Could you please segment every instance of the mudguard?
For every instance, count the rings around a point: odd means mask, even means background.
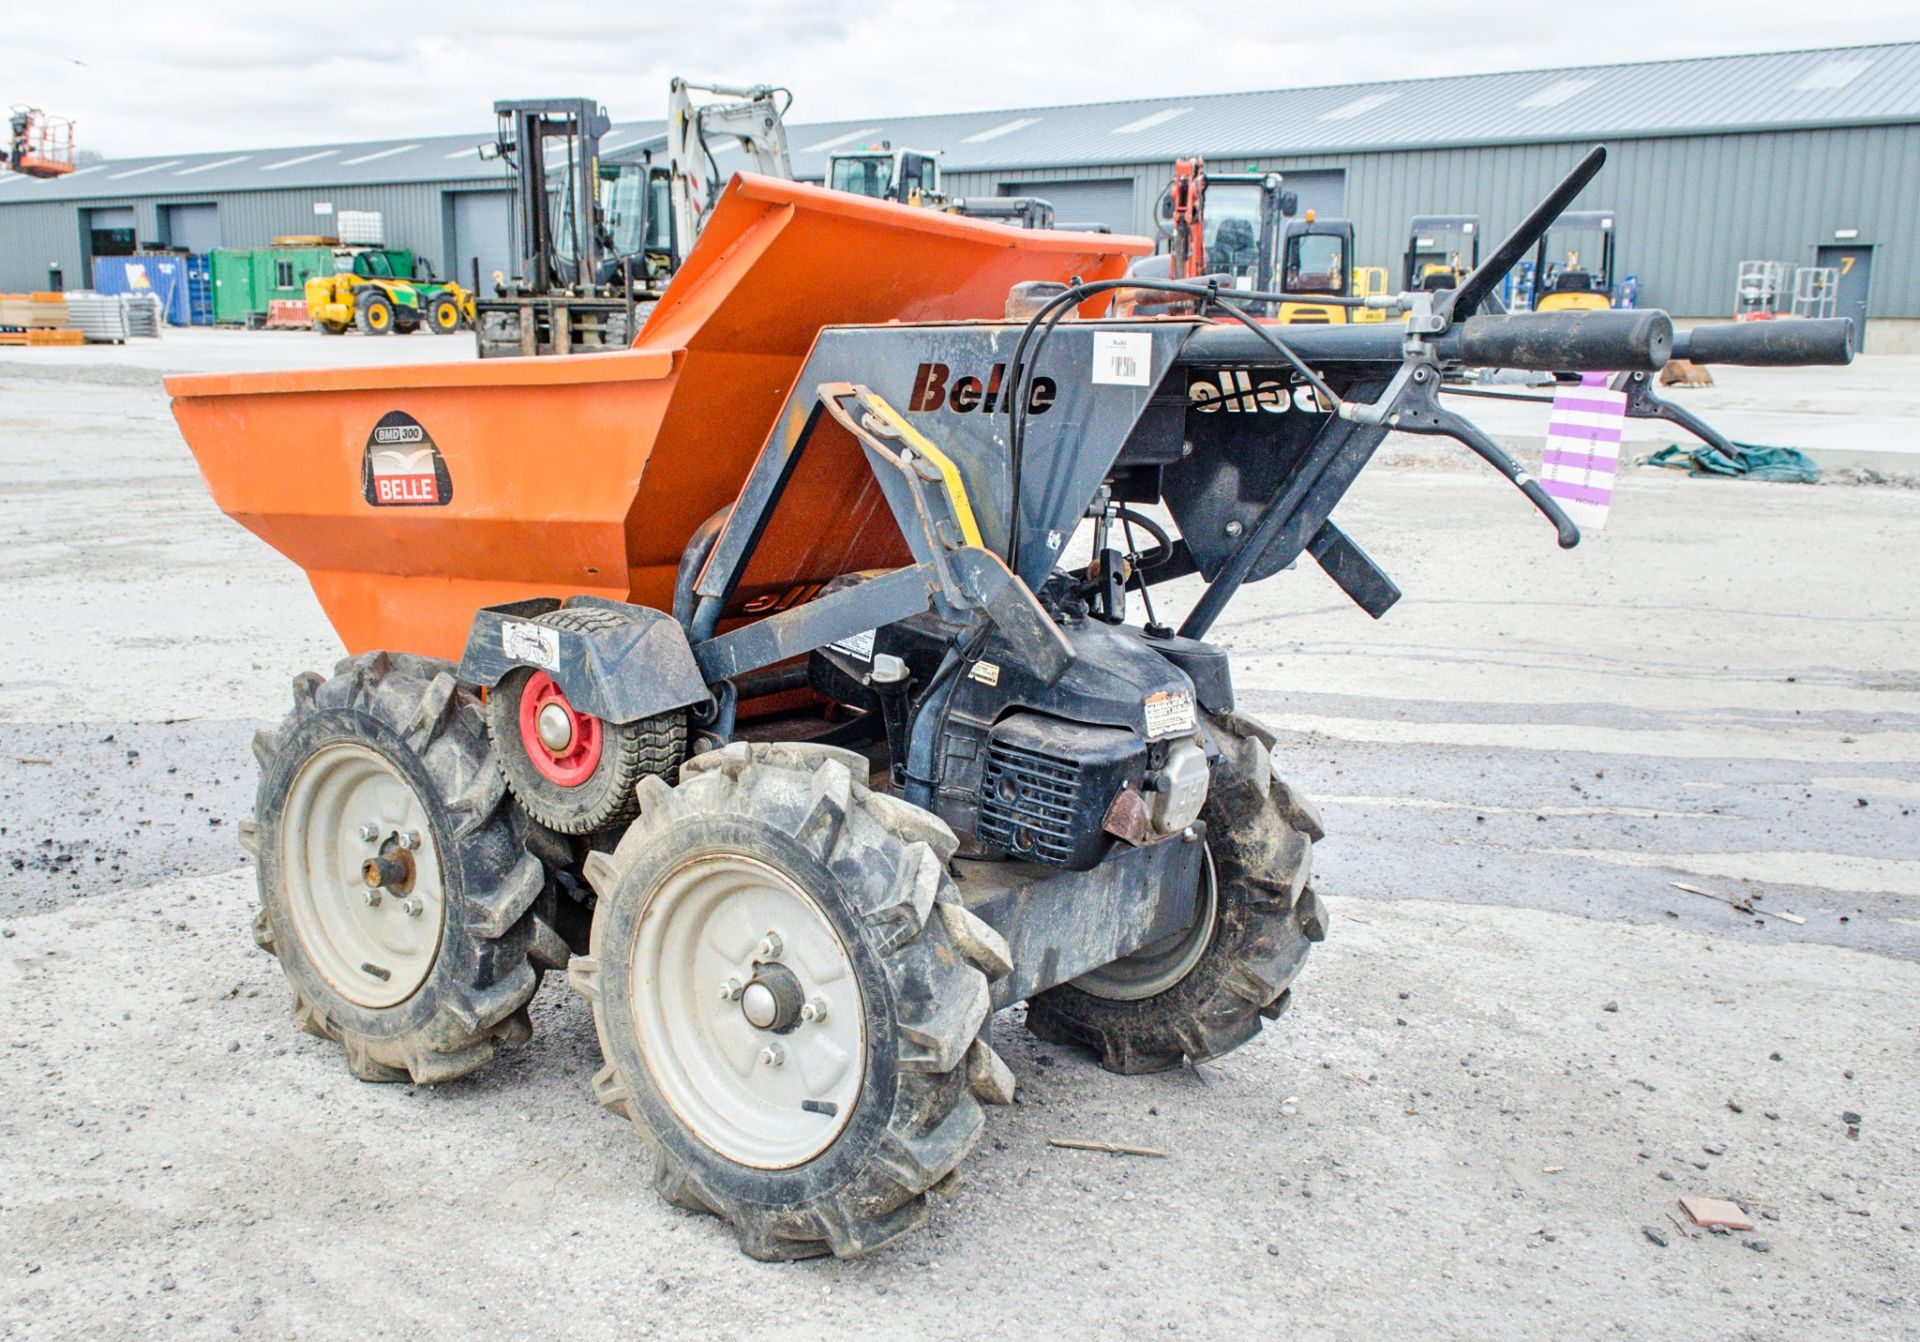
[[[576,632],[534,622],[537,617],[562,607],[560,600],[541,598],[486,607],[476,613],[458,673],[462,682],[491,688],[520,666],[546,671],[577,710],[613,724],[644,720],[673,710],[710,703],[713,697],[695,662],[683,627],[670,616],[654,609],[595,597],[578,597],[565,604],[614,610],[629,617],[632,623],[593,632]]]

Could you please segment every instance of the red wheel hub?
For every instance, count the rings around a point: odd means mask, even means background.
[[[582,785],[593,775],[600,761],[603,742],[603,726],[598,718],[577,712],[556,683],[545,671],[535,671],[520,695],[518,719],[523,747],[538,773],[564,788]],[[556,749],[542,735],[543,716],[549,725],[548,737],[555,736],[550,727],[559,715],[564,715],[567,730],[564,744]]]

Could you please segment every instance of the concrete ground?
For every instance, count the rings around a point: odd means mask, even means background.
[[[551,981],[535,1001],[535,1041],[470,1079],[434,1090],[353,1083],[336,1050],[293,1027],[279,970],[247,938],[253,884],[232,835],[252,804],[251,731],[283,711],[289,678],[340,653],[301,575],[211,508],[168,413],[154,370],[464,355],[457,342],[194,333],[127,350],[0,350],[0,612],[15,649],[0,684],[0,1336],[19,1338],[1077,1336],[1902,1338],[1920,1336],[1920,672],[1920,491],[1733,483],[1627,471],[1610,525],[1570,554],[1491,472],[1422,446],[1418,465],[1369,471],[1340,518],[1407,592],[1382,622],[1370,622],[1309,565],[1245,593],[1222,624],[1244,707],[1280,729],[1279,766],[1323,802],[1316,882],[1335,913],[1283,1020],[1223,1061],[1152,1078],[1120,1078],[1024,1034],[1017,1008],[997,1024],[1023,1102],[993,1113],[960,1195],[922,1233],[867,1261],[770,1267],[741,1258],[721,1228],[655,1198],[635,1136],[586,1094],[598,1050],[585,1006]],[[1829,417],[1868,451],[1902,452],[1917,359],[1885,359],[1842,371],[1770,373],[1716,421],[1738,438],[1737,415]],[[1738,1197],[1758,1229],[1724,1237],[1682,1230],[1679,1194]],[[1049,1147],[1060,1136],[1162,1148],[1165,1160],[1101,1156]],[[1754,916],[1674,887],[1749,899]]]

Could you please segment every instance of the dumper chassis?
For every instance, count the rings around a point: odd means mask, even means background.
[[[1645,373],[1663,366],[1676,341],[1662,312],[1479,316],[1484,295],[1600,166],[1597,150],[1456,290],[1405,297],[1404,322],[1274,329],[1201,283],[1127,280],[1115,262],[1130,242],[1054,235],[1009,246],[990,226],[737,178],[729,193],[779,206],[755,238],[770,256],[809,210],[912,234],[900,264],[932,272],[952,248],[1011,286],[1010,317],[827,324],[796,344],[783,393],[747,425],[758,443],[705,523],[668,528],[667,556],[612,596],[567,583],[467,606],[459,648],[429,629],[450,581],[497,552],[500,500],[470,497],[483,448],[429,432],[449,390],[323,383],[349,420],[402,396],[369,443],[401,442],[424,483],[390,495],[423,511],[365,517],[398,553],[393,571],[361,587],[270,476],[247,481],[221,407],[248,396],[271,433],[273,384],[236,379],[177,381],[177,413],[221,502],[306,565],[350,647],[384,639],[447,652],[358,651],[328,679],[301,677],[288,719],[254,743],[263,769],[254,820],[243,827],[263,891],[256,938],[283,961],[302,1026],[341,1043],[357,1077],[442,1082],[529,1036],[528,1004],[544,972],[561,969],[590,1006],[603,1055],[593,1094],[640,1130],[662,1196],[727,1221],[753,1257],[868,1253],[920,1225],[1016,1082],[992,1044],[994,1012],[1024,1001],[1028,1029],[1127,1074],[1219,1058],[1281,1014],[1329,914],[1308,882],[1320,815],[1281,775],[1275,733],[1242,711],[1211,626],[1237,590],[1308,557],[1376,619],[1400,592],[1331,514],[1389,430],[1456,437],[1503,472],[1573,546],[1579,534],[1537,482],[1439,397],[1468,366]],[[489,377],[543,379],[523,421],[495,415],[492,429],[610,420],[621,378],[705,378],[699,337],[678,341],[672,289],[633,351],[550,374],[537,362],[488,364]],[[1701,347],[1726,359],[1782,363],[1846,360],[1846,323],[1800,322]],[[1099,319],[1116,293],[1143,285],[1193,308],[1184,318]],[[725,200],[677,285],[692,285],[746,206]],[[495,550],[429,529],[432,507],[486,520]],[[720,472],[723,419],[752,401],[703,410],[709,473]],[[744,328],[690,287],[677,295],[734,342]],[[608,538],[632,559],[650,539],[616,512]],[[601,535],[585,522],[547,534],[543,557]]]

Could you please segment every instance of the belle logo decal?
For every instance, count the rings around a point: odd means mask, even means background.
[[[369,436],[363,456],[363,494],[368,503],[375,506],[444,506],[452,500],[452,482],[444,459],[423,426],[404,412],[393,411],[382,417]]]
[[[946,407],[957,413],[983,412],[992,414],[998,404],[1002,410],[1009,408],[1001,400],[1007,365],[1000,363],[993,364],[986,378],[963,376],[949,386],[953,371],[943,363],[925,362],[919,365],[908,403],[908,410],[918,413],[934,412]],[[1057,385],[1051,377],[1034,377],[1029,385],[1028,412],[1035,416],[1046,414],[1056,401]],[[1010,403],[1013,393],[1009,387],[1006,399]]]

